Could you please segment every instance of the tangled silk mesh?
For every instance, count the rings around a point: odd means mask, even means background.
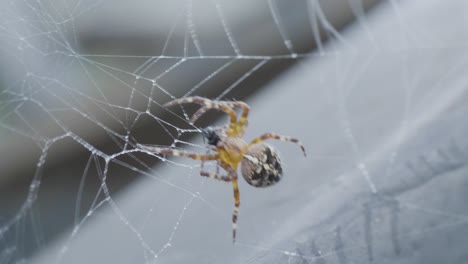
[[[337,163],[358,169],[363,188],[374,197],[363,205],[368,226],[364,243],[344,247],[341,235],[356,224],[350,214],[348,226],[324,226],[311,243],[293,248],[285,246],[269,247],[257,240],[241,240],[234,246],[230,244],[230,215],[232,194],[224,189],[227,204],[209,200],[206,190],[219,184],[199,179],[199,162],[149,154],[137,148],[136,144],[156,144],[202,152],[208,151],[201,141],[192,142],[193,136],[200,136],[200,126],[187,121],[195,108],[191,106],[167,109],[161,105],[170,100],[187,96],[206,95],[215,100],[232,99],[245,83],[262,75],[264,70],[276,63],[290,63],[310,59],[338,61],[358,50],[345,34],[340,32],[322,8],[326,1],[310,0],[298,1],[293,4],[275,0],[252,3],[245,1],[234,3],[219,0],[205,1],[184,0],[170,5],[168,1],[128,3],[114,11],[114,1],[61,0],[53,1],[8,0],[0,5],[0,51],[2,63],[0,97],[1,164],[6,169],[0,176],[0,182],[7,186],[21,182],[18,201],[3,201],[0,219],[0,263],[16,263],[29,262],[44,249],[55,248],[52,259],[59,263],[72,263],[71,256],[88,253],[78,250],[77,240],[89,234],[86,228],[102,216],[109,224],[117,222],[123,228],[130,247],[116,250],[134,252],[146,263],[174,261],[183,254],[203,255],[216,247],[216,242],[209,241],[212,234],[204,234],[204,239],[186,242],[202,247],[199,251],[178,253],[181,241],[174,242],[180,234],[192,231],[183,226],[195,220],[200,227],[206,220],[199,217],[187,219],[192,211],[203,210],[210,212],[211,221],[222,225],[223,239],[231,247],[251,250],[251,263],[260,262],[265,255],[272,254],[279,263],[351,263],[346,254],[354,251],[362,260],[372,262],[379,242],[372,235],[371,222],[383,210],[393,211],[389,226],[396,235],[397,213],[402,207],[415,214],[444,215],[448,226],[467,224],[465,215],[422,207],[410,203],[402,204],[388,198],[375,182],[372,170],[364,159],[360,142],[356,137],[345,101],[353,96],[353,90],[344,88],[331,99],[340,121],[339,130],[354,156],[331,157],[325,153],[312,154],[312,162],[331,158]],[[367,36],[371,49],[387,55],[400,52],[387,42],[383,44],[370,28],[369,15],[364,10],[369,1],[347,0],[346,4],[360,32]],[[386,1],[384,7],[392,10],[393,17],[415,52],[434,47],[427,43],[429,33],[418,29],[402,10],[401,1]],[[142,178],[156,185],[154,195],[128,209],[117,195]],[[448,167],[461,167],[466,156],[458,143],[449,142],[440,152],[450,160]],[[112,253],[107,247],[123,237],[108,230],[97,245],[91,245],[104,255]],[[413,88],[404,88],[400,98],[406,105],[405,112],[420,106],[412,101]],[[386,159],[386,175],[390,175],[399,154],[397,146]],[[466,50],[464,45],[441,39],[435,45],[439,48]],[[397,118],[401,139],[410,128],[406,113]],[[426,162],[428,167],[441,165],[423,155],[409,165],[419,164],[414,173],[420,175],[420,164]],[[336,77],[347,75],[355,65],[340,65],[335,68]],[[182,172],[177,175],[162,174],[154,166],[157,161],[160,168],[176,168]],[[268,47],[255,45],[256,38],[268,37]],[[334,236],[333,244],[314,242],[325,236]],[[435,225],[419,232],[434,233],[445,225]],[[95,262],[106,262],[106,257],[88,252]],[[392,251],[402,251],[399,242],[392,236]],[[454,9],[467,10],[465,4],[448,1]],[[312,115],[313,106],[303,105],[302,114]],[[140,16],[151,16],[153,24],[141,23]],[[120,26],[127,36],[111,34]],[[268,33],[245,32],[251,27]],[[381,182],[381,189],[398,188]],[[120,22],[111,29],[107,20]],[[125,21],[131,12],[136,22]],[[70,166],[53,169],[64,161]],[[10,187],[1,188],[1,192],[6,196]],[[202,17],[208,14],[214,19],[210,22]],[[246,21],[238,21],[241,15],[249,17]],[[136,263],[130,258],[122,263]],[[407,82],[416,81],[407,75]],[[250,232],[241,228],[237,232]],[[209,28],[205,23],[215,23]],[[215,164],[207,164],[213,170]]]

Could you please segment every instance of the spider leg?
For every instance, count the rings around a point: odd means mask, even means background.
[[[211,109],[218,109],[223,110],[219,107],[222,105],[228,105],[231,109],[235,107],[242,109],[242,113],[240,118],[238,122],[234,125],[231,123],[230,129],[235,131],[235,135],[242,137],[245,132],[245,128],[248,122],[247,118],[250,110],[250,107],[246,103],[242,102],[221,101],[217,102],[212,102],[212,105],[206,105],[201,108],[194,113],[189,121],[192,123],[196,122],[201,116]]]
[[[245,126],[247,123],[247,119],[250,109],[250,108],[246,103],[242,102],[221,101],[217,103],[220,103],[225,104],[232,108],[236,107],[242,109],[242,113],[239,122],[240,125]],[[190,120],[193,123],[197,121],[204,113],[211,109],[219,109],[215,107],[210,107],[206,105],[205,106],[201,108],[196,112],[193,114]]]
[[[197,103],[201,105],[209,105],[215,103],[215,102],[209,99],[197,96],[192,96],[194,97],[185,97],[177,99],[175,99],[166,103],[162,106],[167,107],[169,107],[178,104],[193,103]]]
[[[216,174],[219,174],[220,172],[219,167],[220,169],[220,161],[218,160],[215,162],[217,163],[216,170]]]
[[[212,107],[204,106],[198,110],[194,113],[190,119],[190,122],[193,123],[197,121],[200,117],[208,111],[208,110],[213,109]]]
[[[248,124],[248,116],[250,109],[250,108],[246,103],[239,101],[221,101],[224,103],[228,105],[232,108],[238,108],[242,109],[242,112],[240,117],[236,125],[236,133],[238,137],[242,137],[244,135],[246,127]]]
[[[247,125],[248,121],[248,116],[250,109],[250,108],[246,103],[239,101],[235,102],[226,102],[229,106],[234,107],[240,108],[242,109],[242,113],[240,118],[239,121],[239,125],[243,127],[244,127]]]
[[[285,136],[273,133],[266,133],[254,139],[249,143],[248,148],[252,147],[251,146],[268,139],[274,139],[284,141],[292,142],[298,144],[302,150],[304,154],[304,156],[306,156],[306,152],[304,147],[301,141],[295,138],[289,137],[290,136]]]
[[[201,176],[207,177],[218,180],[228,182],[232,182],[234,195],[234,201],[235,201],[233,214],[232,217],[232,231],[233,241],[234,243],[236,238],[237,222],[239,212],[240,202],[240,196],[237,179],[238,179],[236,171],[230,166],[222,163],[220,165],[218,160],[218,165],[216,173],[210,173],[202,171],[200,173]],[[224,168],[229,175],[220,175],[218,171],[220,167]]]
[[[216,160],[220,157],[219,156],[218,154],[210,154],[202,155],[197,153],[193,153],[185,151],[177,150],[169,148],[163,148],[138,144],[137,146],[142,149],[153,153],[170,155],[175,156],[191,158],[191,159],[203,161],[212,160]]]
[[[196,103],[204,106],[194,114],[190,120],[192,123],[195,121],[209,109],[218,109],[223,111],[228,114],[229,114],[230,118],[230,131],[234,131],[230,134],[236,133],[237,123],[237,116],[235,112],[228,104],[216,102],[202,97],[194,96],[196,97],[187,97],[174,100],[167,103],[162,106],[167,107],[177,104],[192,103]]]
[[[200,117],[206,110],[211,109],[218,109],[223,111],[229,114],[231,119],[231,123],[233,123],[237,122],[237,118],[236,114],[232,108],[228,105],[223,103],[219,103],[202,97],[194,96],[196,97],[187,97],[173,100],[163,105],[164,107],[168,107],[176,104],[195,103],[205,106],[201,109],[207,108],[205,110],[200,113],[198,117]],[[192,116],[191,120],[194,119]],[[198,119],[197,117],[195,120]]]
[[[217,173],[211,173],[203,171],[202,172],[201,170],[200,175],[206,177],[213,179],[219,180],[221,181],[230,182],[232,181],[232,177],[228,175],[221,175]]]
[[[237,179],[237,175],[232,181],[233,188],[234,194],[235,204],[232,219],[232,225],[233,229],[232,233],[233,237],[233,243],[235,242],[236,238],[237,221],[239,212],[240,202],[240,196]]]
[[[205,161],[201,161],[201,165],[200,174],[202,176],[210,178],[227,182],[229,182],[232,180],[230,176],[229,178],[229,175],[220,175],[219,169],[220,165],[219,160],[217,160],[216,172],[214,173],[210,173],[205,171],[204,168]]]
[[[239,213],[240,201],[240,195],[238,186],[238,182],[237,180],[238,178],[236,170],[231,167],[231,166],[223,164],[220,165],[227,171],[232,183],[234,196],[234,209],[232,217],[232,229],[233,243],[234,243],[236,239],[237,221]]]

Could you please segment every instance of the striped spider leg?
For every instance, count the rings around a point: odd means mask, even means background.
[[[250,108],[246,103],[237,101],[235,102],[225,101],[222,101],[218,102],[214,102],[212,103],[221,104],[225,104],[232,108],[236,107],[237,108],[241,108],[242,112],[238,122],[239,127],[238,136],[243,136],[248,122],[248,116],[250,109]],[[214,105],[205,105],[195,112],[192,116],[190,120],[191,123],[195,123],[201,116],[211,109],[219,109],[218,106],[214,107]]]
[[[251,141],[248,146],[248,148],[250,148],[255,145],[263,141],[270,139],[274,139],[287,142],[291,142],[295,143],[299,145],[304,155],[305,156],[306,156],[306,152],[304,147],[301,141],[295,138],[278,134],[272,133],[266,133],[252,140]]]
[[[217,154],[205,154],[205,155],[179,150],[174,149],[167,147],[163,148],[159,147],[137,144],[137,147],[152,153],[159,154],[169,155],[173,156],[184,157],[190,158],[194,160],[204,161],[215,160],[219,159],[219,155]]]
[[[176,104],[195,103],[202,105],[202,107],[193,114],[190,120],[191,123],[193,123],[197,120],[210,109],[215,109],[223,111],[230,115],[230,129],[227,133],[231,136],[243,136],[248,121],[247,120],[250,108],[246,103],[238,101],[214,101],[201,97],[196,96],[194,97],[189,97],[177,99],[169,102],[163,105],[164,107],[168,107]],[[237,121],[237,117],[232,107],[242,108],[242,112],[241,117]]]
[[[205,98],[196,96],[197,97],[187,97],[174,100],[167,103],[162,106],[167,107],[177,104],[196,103],[207,107],[211,109],[218,109],[223,111],[228,114],[229,114],[230,118],[230,120],[229,129],[227,133],[232,136],[236,134],[236,132],[238,129],[237,116],[234,110],[229,106],[225,104],[221,104]]]

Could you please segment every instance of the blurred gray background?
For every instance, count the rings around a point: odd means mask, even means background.
[[[1,3],[0,66],[0,156],[0,263],[436,263],[466,263],[467,212],[465,204],[467,151],[465,117],[467,112],[466,15],[468,4],[461,1],[366,1],[362,0],[304,1],[125,1],[16,1]],[[199,162],[179,158],[150,156],[134,148],[136,144],[172,145],[200,152],[206,151],[197,127],[227,122],[225,115],[210,113],[193,127],[184,116],[196,110],[195,106],[166,109],[159,104],[175,98],[194,95],[226,100],[244,100],[252,107],[246,139],[271,131],[300,138],[309,154],[304,159],[296,145],[279,142],[270,142],[281,152],[285,176],[281,183],[266,189],[256,189],[241,181],[241,203],[237,243],[231,241],[232,188],[227,184],[199,177]]]

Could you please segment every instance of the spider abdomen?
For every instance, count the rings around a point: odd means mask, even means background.
[[[241,163],[241,171],[244,178],[249,184],[255,187],[267,187],[272,185],[280,181],[282,176],[282,171],[281,162],[279,156],[275,150],[270,146],[266,144],[256,144],[249,149],[243,156]]]

